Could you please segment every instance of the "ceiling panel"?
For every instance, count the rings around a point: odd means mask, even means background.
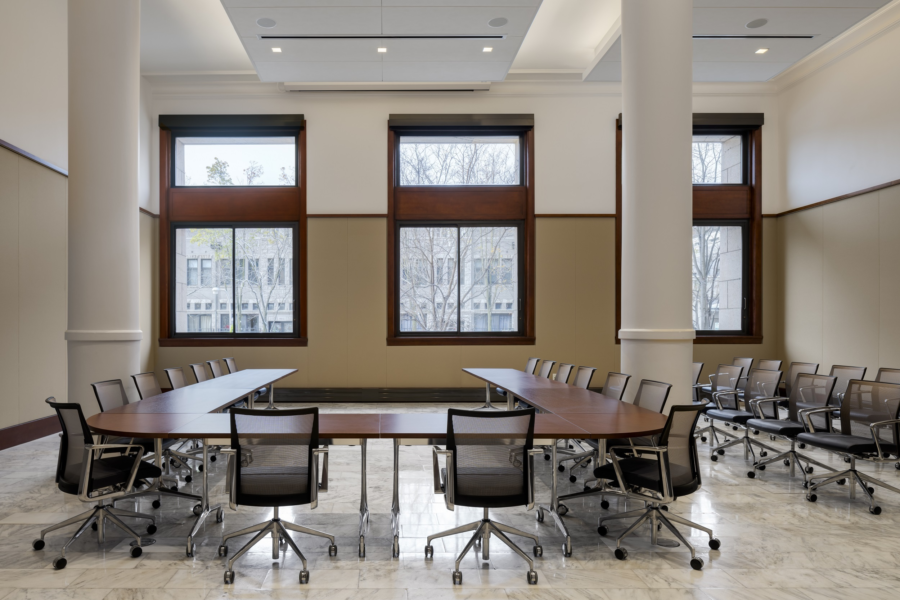
[[[617,82],[622,80],[622,70],[620,61],[600,61],[584,79],[584,81],[597,82]]]
[[[310,7],[381,7],[381,0],[221,0],[222,4],[226,7],[281,8]]]
[[[527,6],[536,7],[541,4],[541,0],[382,0],[381,5],[385,7],[407,6],[408,7],[427,7],[431,6],[448,7],[496,7]]]
[[[782,8],[877,8],[886,4],[891,0],[694,0],[693,4],[695,8],[705,7],[716,8],[752,8],[757,9]]]
[[[421,82],[425,81],[446,82],[471,81],[503,81],[508,71],[509,63],[505,62],[488,63],[482,62],[475,63],[469,62],[384,62],[383,67],[383,73],[384,81],[397,82]]]
[[[461,34],[478,35],[490,35],[505,34],[523,37],[527,32],[536,13],[536,8],[532,7],[473,8],[469,7],[454,8],[438,7],[386,7],[382,10],[383,34],[388,35],[398,34],[433,35],[457,35]],[[488,25],[488,21],[502,17],[508,19],[508,24],[495,28]]]
[[[765,81],[773,77],[791,65],[793,63],[757,63],[735,62],[693,62],[693,81],[698,82],[746,82]]]
[[[269,62],[257,63],[256,68],[261,81],[268,82],[284,82],[288,81],[305,82],[322,82],[326,81],[343,82],[382,82],[382,62],[341,62],[329,61],[327,62],[297,62],[293,63],[283,62],[279,63]]]
[[[773,34],[780,35],[803,34],[824,35],[832,37],[844,31],[873,12],[874,8],[837,8],[831,9],[775,8],[758,9],[754,8],[695,8],[693,12],[693,35],[762,35]],[[746,29],[746,23],[759,18],[768,18],[768,24],[758,29]]]
[[[350,35],[381,34],[381,9],[364,7],[313,7],[309,8],[229,8],[227,11],[240,37],[254,36],[260,34],[273,35],[294,34],[311,35]],[[276,26],[269,28],[260,27],[256,21],[261,18],[271,18],[276,22]]]
[[[831,38],[827,37],[809,39],[725,39],[693,39],[693,61],[698,62],[736,62],[761,63],[772,62],[791,63],[795,62]],[[755,54],[761,48],[768,48],[767,52],[763,54]]]

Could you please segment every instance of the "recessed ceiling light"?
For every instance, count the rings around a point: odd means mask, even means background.
[[[744,26],[749,29],[754,29],[759,28],[765,26],[768,22],[768,20],[764,18],[759,18],[761,19],[756,19],[749,22]]]
[[[488,53],[492,52],[493,48],[491,47],[484,47],[483,50],[483,52]]]
[[[759,54],[765,54],[770,49],[766,48],[760,48],[754,53]]]
[[[496,28],[502,27],[508,24],[508,18],[499,17],[492,19],[488,22],[489,27]]]
[[[257,20],[258,26],[265,28],[272,28],[276,26],[276,21],[270,18],[261,18]]]
[[[376,50],[380,53],[385,53],[387,52],[387,48],[383,47],[380,47]]]
[[[282,51],[282,49],[278,47],[273,47],[272,50],[273,53],[281,53]]]

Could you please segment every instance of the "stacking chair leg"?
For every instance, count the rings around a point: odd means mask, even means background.
[[[796,451],[795,447],[796,442],[791,439],[791,446],[790,450],[776,454],[776,456],[755,463],[752,471],[748,472],[748,477],[752,479],[756,477],[756,471],[764,471],[768,465],[781,461],[790,468],[790,476],[794,478],[796,465],[801,464],[800,471],[804,478],[805,486],[808,481],[807,474],[813,474],[813,465],[819,466],[827,471],[834,472],[832,468],[826,465]],[[757,444],[766,449],[773,450],[768,446],[762,444],[755,440],[751,440],[751,443]],[[762,451],[759,456],[765,456]],[[801,465],[806,462],[805,468]]]
[[[723,455],[725,449],[739,444],[742,445],[744,452],[744,460],[751,458],[756,462],[756,457],[752,447],[752,442],[760,443],[753,440],[749,437],[749,429],[745,427],[744,436],[735,438],[710,449],[710,459],[714,462],[718,460],[718,455]],[[776,451],[773,447],[769,449]]]
[[[874,488],[867,484],[876,485],[894,492],[900,494],[899,489],[864,473],[860,473],[856,468],[856,457],[851,455],[849,468],[840,472],[832,473],[824,480],[815,484],[812,477],[808,482],[807,500],[814,503],[817,499],[816,490],[831,483],[842,485],[849,479],[849,498],[856,499],[856,485],[860,486],[869,501],[869,512],[876,515],[880,514],[883,510],[876,503],[874,496]]]

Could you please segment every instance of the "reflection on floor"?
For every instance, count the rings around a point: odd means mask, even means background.
[[[615,536],[628,524],[612,522],[610,536],[602,539],[596,532],[598,516],[627,508],[614,498],[609,511],[601,510],[599,497],[569,503],[568,524],[573,537],[574,556],[563,559],[560,550],[562,539],[549,519],[540,525],[524,508],[492,512],[498,521],[540,534],[545,554],[535,561],[540,584],[527,585],[524,562],[495,541],[488,562],[472,551],[463,564],[464,585],[454,588],[449,572],[466,536],[435,541],[434,560],[425,561],[423,553],[426,535],[481,518],[480,510],[460,508],[450,513],[432,492],[430,447],[403,447],[400,460],[401,557],[390,558],[391,442],[370,441],[368,455],[369,506],[372,513],[366,559],[358,559],[356,538],[360,472],[358,447],[332,447],[330,458],[330,484],[317,509],[282,510],[281,517],[337,535],[338,557],[328,557],[326,540],[294,536],[310,562],[310,585],[298,584],[299,560],[290,553],[273,562],[270,544],[262,543],[237,563],[235,585],[223,585],[224,560],[215,555],[223,529],[229,531],[265,520],[271,511],[249,507],[226,511],[225,524],[207,523],[198,541],[195,558],[185,558],[185,538],[192,524],[191,502],[166,500],[156,512],[145,498],[137,509],[160,516],[156,542],[138,559],[128,557],[128,540],[114,528],[109,528],[107,542],[100,546],[91,531],[71,549],[67,569],[55,572],[49,564],[73,530],[51,533],[44,551],[32,551],[30,543],[42,528],[86,509],[79,501],[58,491],[53,481],[59,438],[52,436],[0,453],[0,599],[174,600],[282,598],[318,600],[440,600],[452,598],[484,600],[749,599],[894,599],[900,580],[900,498],[882,490],[875,491],[884,514],[872,516],[863,500],[849,501],[846,486],[822,489],[817,503],[806,502],[800,475],[790,480],[786,468],[774,465],[750,481],[740,449],[733,449],[715,463],[709,461],[706,445],[701,446],[703,490],[674,503],[670,510],[712,527],[722,543],[721,551],[710,551],[703,536],[690,537],[707,564],[701,573],[690,569],[685,548],[650,547],[648,528],[627,540],[628,561],[614,559]],[[433,412],[451,405],[325,405],[322,412]],[[224,461],[216,461],[211,470],[214,500],[228,505],[224,490]],[[882,466],[863,464],[860,468],[898,486],[900,473],[889,463]],[[538,459],[538,499],[549,496],[550,464]],[[558,474],[562,492],[578,490],[587,469],[570,485],[567,474]],[[813,455],[838,469],[845,463],[816,450]],[[188,487],[199,489],[197,477]],[[235,550],[245,539],[230,544]]]

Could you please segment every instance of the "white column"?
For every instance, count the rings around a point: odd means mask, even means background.
[[[69,195],[68,316],[68,401],[81,403],[87,416],[99,411],[89,383],[110,379],[122,379],[128,389],[133,389],[129,376],[138,372],[140,343],[139,296],[138,152],[140,77],[140,0],[68,0]]]
[[[632,375],[629,399],[633,398],[641,379],[652,379],[674,384],[667,405],[690,403],[693,328],[691,314],[691,268],[690,259],[692,212],[691,162],[692,108],[692,0],[622,0],[623,168],[621,303],[621,370]]]

